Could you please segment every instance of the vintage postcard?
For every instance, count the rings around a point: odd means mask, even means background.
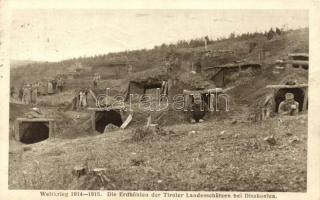
[[[121,2],[83,1],[56,2],[47,1],[1,1],[0,43],[1,51],[1,154],[1,196],[24,200],[27,196],[33,199],[112,199],[117,198],[146,199],[319,199],[319,137],[319,68],[319,1],[245,1],[241,2],[205,1],[125,1]]]

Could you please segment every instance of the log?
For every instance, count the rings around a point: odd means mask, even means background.
[[[125,129],[132,120],[133,119],[133,115],[131,113],[123,123],[120,128],[123,129]]]

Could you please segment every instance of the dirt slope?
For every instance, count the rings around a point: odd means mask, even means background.
[[[166,135],[151,135],[140,141],[136,142],[131,140],[133,134],[132,130],[118,131],[107,134],[70,140],[53,139],[30,145],[30,151],[23,150],[23,146],[10,145],[9,189],[16,189],[101,189],[142,190],[187,190],[226,191],[232,190],[243,191],[289,191],[306,192],[307,126],[307,117],[303,115],[292,117],[274,118],[261,123],[234,123],[228,120],[207,122],[204,127],[200,124],[191,125],[187,124],[176,125],[165,128]],[[70,173],[76,165],[87,165],[91,168],[106,168],[109,182],[101,185],[97,180],[83,178],[77,179]],[[274,134],[276,145],[270,145],[263,139]]]

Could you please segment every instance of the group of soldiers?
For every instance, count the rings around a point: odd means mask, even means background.
[[[64,87],[64,82],[61,77],[59,78],[57,79],[59,80],[54,79],[47,82],[47,94],[51,95],[57,92],[58,90],[58,92],[62,92]]]
[[[18,93],[19,100],[25,104],[36,104],[37,102],[37,98],[39,94],[39,82],[36,82],[32,84],[26,84],[22,86],[19,90],[19,95]],[[12,89],[12,93],[14,90],[15,89]],[[13,96],[13,92],[11,95]]]
[[[63,92],[64,82],[61,77],[57,80],[56,79],[48,81],[47,80],[47,85],[40,82],[28,83],[22,85],[18,90],[19,91],[15,91],[15,88],[13,87],[10,88],[10,97],[14,99],[16,97],[16,93],[19,100],[20,101],[25,104],[37,104],[37,102],[38,96],[43,95],[47,95],[45,94],[51,95],[57,92]]]
[[[79,110],[79,109],[87,107],[88,103],[88,93],[89,93],[88,89],[81,89],[81,90],[76,92],[76,94],[72,100],[71,107],[72,110]]]

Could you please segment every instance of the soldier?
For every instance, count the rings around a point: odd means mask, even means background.
[[[48,81],[47,86],[47,93],[50,95],[54,93],[54,89],[53,86],[52,81]]]
[[[296,115],[298,113],[299,109],[299,104],[298,102],[294,100],[294,95],[291,93],[286,93],[285,96],[285,100],[281,102],[279,106],[278,113],[282,115]]]
[[[21,102],[23,102],[23,87],[22,85],[19,89],[19,92],[18,97]]]
[[[86,91],[83,89],[82,89],[79,94],[79,99],[80,97],[79,102],[79,107],[81,108],[82,107],[86,107],[87,104],[86,97],[87,99],[86,95]]]
[[[54,79],[50,82],[52,83],[53,92],[54,94],[57,90],[57,81],[58,80]]]
[[[98,84],[98,78],[96,74],[95,75],[93,78],[93,88],[96,89]]]
[[[62,92],[64,83],[61,77],[60,77],[57,82],[57,87],[59,92]]]
[[[24,103],[26,104],[30,104],[31,102],[31,89],[32,85],[31,84],[27,84],[24,90]]]
[[[192,102],[190,107],[191,109],[191,123],[195,123],[197,122],[201,123],[204,122],[204,118],[206,111],[206,103],[202,101],[201,96],[202,95],[198,93],[193,95],[193,102]]]
[[[36,83],[32,85],[31,90],[31,102],[34,104],[38,103],[37,102],[38,92],[38,83]]]

